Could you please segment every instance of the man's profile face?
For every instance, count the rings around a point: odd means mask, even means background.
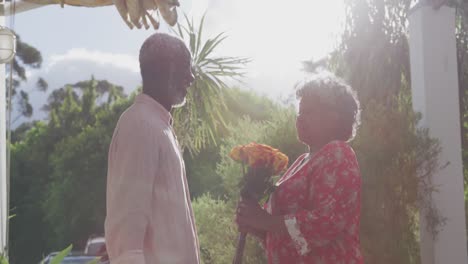
[[[188,89],[192,84],[195,79],[192,70],[192,62],[190,56],[186,55],[179,63],[176,63],[173,83],[169,89],[171,89],[170,93],[172,94],[173,102],[173,107],[180,107],[184,105],[186,101],[186,96],[188,92]]]

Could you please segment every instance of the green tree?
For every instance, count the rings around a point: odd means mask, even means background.
[[[228,263],[232,262],[233,255],[235,247],[237,231],[235,225],[233,224],[232,207],[226,201],[214,199],[208,194],[198,198],[192,203],[197,225],[197,230],[199,238],[202,263],[207,264],[224,263]]]
[[[28,68],[37,69],[41,67],[43,59],[39,50],[32,46],[22,41],[18,35],[17,38],[17,53],[11,64],[9,65],[13,71],[13,77],[11,81],[12,87],[12,98],[16,101],[18,109],[19,115],[15,117],[12,123],[16,122],[21,116],[27,117],[31,117],[33,113],[33,108],[29,100],[29,93],[33,91],[28,87],[20,90],[19,87],[21,83],[27,81],[26,70]],[[36,84],[37,91],[46,91],[48,88],[48,84],[43,78],[39,78]],[[10,79],[7,76],[7,88],[10,83]]]
[[[43,208],[46,220],[53,229],[54,241],[56,247],[71,243],[78,246],[83,245],[91,234],[102,234],[105,214],[105,191],[107,155],[107,151],[115,125],[120,115],[129,104],[133,98],[123,99],[123,93],[121,87],[117,87],[105,81],[98,81],[93,78],[89,81],[80,82],[64,89],[65,95],[60,105],[54,101],[48,103],[51,104],[49,127],[50,135],[54,140],[54,150],[49,157],[49,163],[51,167],[51,180],[47,187],[46,196],[43,203]],[[81,95],[76,94],[72,89],[79,89]],[[107,100],[98,101],[107,93]]]
[[[361,235],[365,261],[371,263],[419,263],[419,217],[427,217],[432,223],[430,228],[435,234],[444,221],[432,206],[429,215],[419,215],[419,204],[424,203],[428,206],[426,194],[434,190],[429,177],[441,167],[437,160],[440,149],[437,140],[431,139],[426,131],[417,128],[419,117],[412,111],[410,91],[410,72],[408,38],[408,14],[412,1],[346,0],[345,4],[346,8],[346,24],[340,48],[332,55],[329,63],[331,68],[339,75],[343,76],[358,92],[361,102],[362,112],[362,125],[353,144],[358,156],[362,172],[363,183]]]
[[[134,97],[124,99],[122,89],[105,81],[100,81],[93,79],[67,86],[59,90],[59,96],[53,93],[49,99],[49,123],[39,122],[19,128],[12,134],[16,141],[12,149],[11,208],[16,215],[11,225],[11,260],[15,263],[35,263],[44,255],[65,245],[73,243],[79,249],[90,235],[103,232],[102,227],[105,211],[105,186],[107,150],[113,130],[119,116],[129,105]],[[28,254],[24,254],[24,248],[28,248]]]
[[[34,263],[38,261],[42,256],[50,251],[50,247],[47,247],[47,241],[50,239],[51,235],[46,226],[42,209],[41,202],[45,194],[45,188],[49,179],[48,175],[50,171],[48,156],[52,152],[51,143],[48,139],[48,130],[47,125],[42,122],[38,122],[29,130],[22,140],[17,142],[12,146],[11,153],[10,211],[17,216],[10,220],[10,239],[9,243],[10,262],[19,264]],[[29,251],[25,255],[25,249]]]

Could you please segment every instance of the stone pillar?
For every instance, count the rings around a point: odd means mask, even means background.
[[[6,232],[8,218],[7,197],[8,197],[7,190],[7,176],[6,149],[7,145],[6,138],[6,91],[5,64],[0,64],[0,255],[6,247],[6,238],[7,230]],[[0,26],[5,26],[5,17],[0,15]]]
[[[421,208],[421,255],[423,264],[467,264],[467,249],[464,198],[463,167],[462,160],[458,81],[455,32],[455,9],[444,6],[437,10],[427,5],[418,5],[411,13],[409,18],[410,40],[409,38],[410,50],[412,87],[413,106],[414,110],[422,113],[423,117],[421,125],[428,128],[431,136],[439,139],[443,149],[440,158],[441,165],[449,161],[448,166],[434,175],[433,182],[439,189],[430,196],[433,204],[447,221],[435,239],[427,232],[425,220],[423,216],[424,208]]]

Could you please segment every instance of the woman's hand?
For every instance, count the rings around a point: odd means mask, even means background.
[[[245,229],[247,228],[260,231],[276,233],[281,233],[287,231],[282,216],[273,216],[260,207],[258,203],[252,201],[246,200],[242,200],[238,205],[236,216],[236,221],[239,227]]]

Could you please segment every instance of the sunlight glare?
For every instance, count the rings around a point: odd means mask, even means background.
[[[304,75],[301,62],[312,59],[317,60],[323,58],[336,47],[344,25],[344,8],[342,0],[313,1],[307,0],[282,1],[274,0],[244,0],[230,1],[208,0],[194,0],[191,4],[191,12],[195,17],[203,15],[207,11],[207,24],[205,29],[209,31],[209,35],[219,32],[226,31],[229,37],[220,52],[232,56],[246,56],[252,58],[252,62],[248,70],[249,84],[254,89],[262,89],[261,93],[279,92],[285,88],[291,92],[293,84]],[[274,78],[277,83],[287,87],[283,87],[279,85],[270,85],[266,91],[264,80]],[[258,83],[259,78],[264,83]]]

